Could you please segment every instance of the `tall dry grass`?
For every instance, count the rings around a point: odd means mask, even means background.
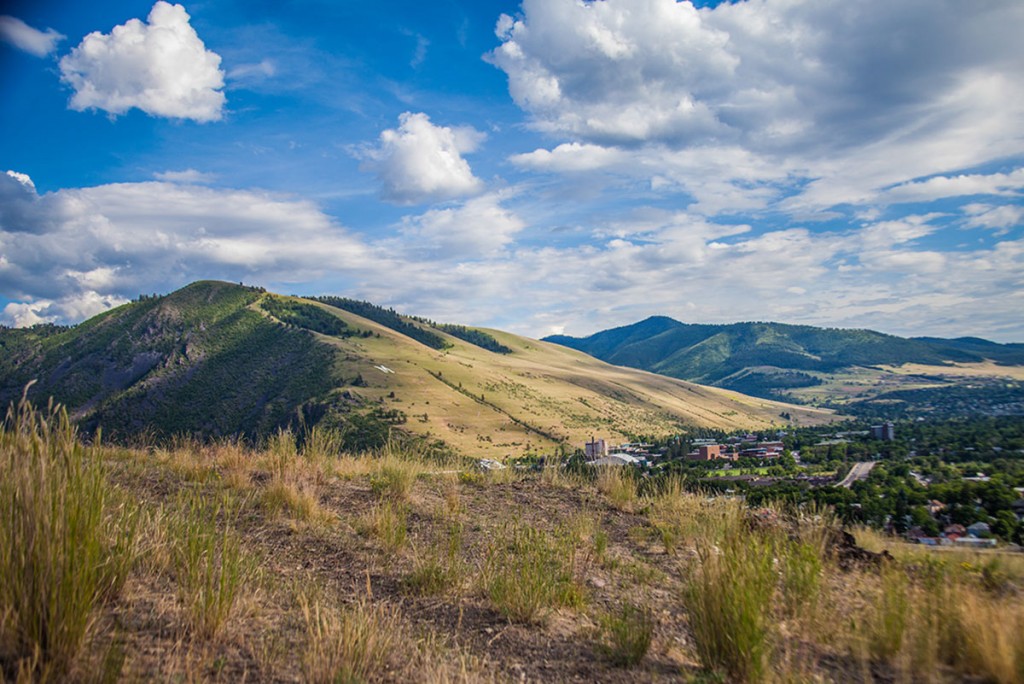
[[[765,677],[771,646],[771,612],[777,581],[774,567],[775,549],[771,539],[750,532],[746,526],[742,504],[725,500],[705,517],[707,526],[696,543],[697,562],[692,569],[683,591],[684,599],[689,615],[690,629],[700,662],[709,670],[723,672],[733,681],[760,681]]]
[[[195,492],[180,499],[178,514],[173,520],[173,564],[180,602],[184,606],[186,619],[191,635],[200,640],[213,639],[220,633],[235,608],[244,586],[254,570],[254,563],[242,549],[241,541],[233,526],[234,512],[221,501],[211,505]]]
[[[631,472],[632,468],[620,466],[603,466],[599,468],[596,481],[598,491],[604,495],[612,507],[625,512],[634,512],[638,507],[640,499],[637,489],[637,483]]]
[[[72,671],[91,635],[99,603],[116,595],[123,584],[134,560],[137,514],[129,505],[111,506],[115,498],[105,478],[101,446],[83,446],[63,407],[50,405],[45,411],[38,411],[25,400],[9,409],[0,436],[0,662],[6,670],[22,671],[40,679],[59,680]]]

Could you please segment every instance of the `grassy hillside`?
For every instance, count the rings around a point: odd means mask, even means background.
[[[339,453],[336,434],[322,429],[300,447],[290,433],[281,433],[259,452],[231,442],[139,450],[80,444],[64,418],[22,410],[0,429],[0,501],[20,503],[0,508],[0,677],[6,681],[530,682],[848,682],[852,681],[1019,682],[1024,671],[1024,567],[1018,554],[909,547],[871,533],[858,533],[858,547],[823,510],[748,509],[734,497],[711,499],[686,492],[679,480],[637,483],[624,468],[578,474],[559,469],[478,473],[457,460],[439,462],[415,452],[392,449],[354,455]]]
[[[841,330],[769,323],[740,323],[728,325],[696,325],[684,324],[665,317],[654,317],[633,325],[600,332],[585,338],[554,336],[545,340],[580,350],[611,363],[643,369],[677,378],[728,388],[756,396],[802,398],[808,396],[826,397],[831,400],[843,400],[843,390],[833,391],[834,376],[855,368],[899,367],[908,364],[943,367],[953,364],[981,364],[992,361],[1008,366],[1024,364],[1024,345],[1014,344],[1003,345],[973,338],[950,340],[931,338],[907,339],[868,330]],[[816,392],[793,392],[817,386],[825,386]],[[872,374],[878,382],[885,371]]]
[[[86,431],[101,426],[107,434],[123,437],[175,435],[267,437],[280,427],[309,428],[318,423],[342,429],[354,448],[380,446],[392,429],[438,441],[463,453],[500,458],[579,445],[593,435],[613,440],[677,432],[691,426],[730,428],[768,426],[786,412],[805,424],[830,419],[828,412],[806,410],[606,364],[572,350],[503,333],[432,324],[368,304],[335,298],[313,300],[284,297],[230,283],[198,282],[164,297],[143,298],[71,328],[48,327],[0,331],[0,400],[11,401],[34,379],[29,396],[41,404],[50,396],[67,405]]]

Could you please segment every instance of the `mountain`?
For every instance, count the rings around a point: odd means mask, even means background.
[[[464,453],[498,458],[563,445],[579,446],[590,436],[624,440],[643,435],[666,434],[688,428],[755,428],[783,422],[783,413],[805,424],[830,420],[830,412],[764,400],[605,363],[565,347],[491,330],[439,325],[363,302],[335,297],[302,299],[223,282],[201,281],[162,297],[144,297],[73,327],[46,326],[0,330],[0,401],[16,400],[30,381],[29,396],[38,403],[50,397],[66,405],[85,431],[103,427],[104,434],[122,438],[177,436],[262,438],[281,427],[303,428],[322,423],[343,430],[350,449],[379,445],[392,430],[436,440]]]
[[[740,323],[724,325],[685,324],[667,317],[652,317],[635,324],[607,330],[582,338],[561,335],[546,337],[547,341],[585,352],[610,363],[647,370],[672,377],[735,390],[756,396],[798,398],[798,390],[826,385],[851,369],[870,369],[881,372],[883,367],[900,367],[910,363],[925,367],[932,376],[943,376],[943,369],[952,365],[995,364],[1010,366],[1024,365],[1024,344],[999,344],[976,338],[943,339],[935,338],[903,338],[868,330],[851,330],[771,323]]]

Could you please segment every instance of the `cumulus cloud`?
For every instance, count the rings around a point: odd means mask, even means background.
[[[57,44],[67,37],[51,28],[41,31],[30,26],[18,18],[6,15],[0,15],[0,39],[11,44],[20,49],[37,57],[43,57],[55,51]]]
[[[224,105],[224,73],[220,68],[221,56],[207,49],[190,24],[190,17],[181,5],[172,5],[161,0],[154,5],[146,22],[134,19],[116,27],[108,34],[92,32],[60,62],[62,80],[74,89],[69,106],[76,110],[99,109],[116,116],[136,108],[154,116],[209,122],[221,119]]]
[[[364,169],[375,172],[383,186],[383,194],[388,200],[403,204],[409,204],[429,200],[449,199],[478,193],[482,187],[481,181],[474,176],[468,163],[461,155],[473,152],[484,139],[483,134],[471,128],[438,126],[432,123],[426,114],[406,112],[399,116],[398,129],[386,129],[380,134],[378,147],[363,150]]]
[[[603,160],[592,147],[615,148],[621,154],[603,153],[604,163],[619,165],[624,154],[634,158],[633,171],[640,176],[665,155],[692,150],[743,150],[744,163],[730,168],[684,170],[663,189],[684,189],[701,180],[710,195],[701,200],[709,210],[730,205],[729,195],[755,194],[749,205],[777,202],[788,211],[814,211],[844,203],[871,203],[882,190],[931,176],[948,174],[1023,153],[1024,45],[1016,35],[1024,20],[1022,3],[983,3],[966,12],[959,0],[866,0],[852,5],[842,0],[770,0],[720,4],[700,9],[677,0],[524,0],[518,17],[502,16],[495,29],[501,43],[487,58],[507,74],[510,94],[538,129],[564,141],[545,156],[542,150],[513,158],[514,163],[570,172],[568,151],[589,170]],[[940,192],[941,182],[924,187],[907,187],[893,193],[893,201],[912,192]],[[774,177],[780,172],[792,182],[779,186]],[[964,183],[953,183],[947,189],[960,192]],[[724,192],[728,202],[709,196]]]
[[[423,257],[444,260],[464,260],[492,256],[512,242],[515,236],[525,227],[525,223],[511,211],[501,205],[502,195],[490,194],[472,199],[459,206],[428,210],[424,214],[404,218],[400,230],[403,238],[395,247],[404,251],[408,258]]]

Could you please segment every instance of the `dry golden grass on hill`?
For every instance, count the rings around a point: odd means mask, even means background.
[[[575,350],[494,330],[484,330],[512,352],[500,355],[438,331],[451,346],[443,351],[434,350],[390,329],[349,312],[319,304],[354,329],[371,331],[374,336],[344,339],[320,335],[316,338],[342,352],[347,376],[362,378],[362,386],[346,390],[408,416],[401,429],[441,440],[461,453],[500,460],[540,451],[550,452],[566,443],[579,446],[595,435],[613,442],[629,441],[639,435],[667,436],[694,427],[759,429],[786,423],[783,412],[802,425],[822,424],[837,419],[832,411],[757,398],[634,369],[610,365]]]
[[[603,472],[595,479],[562,471],[478,473],[393,448],[375,454],[338,455],[331,434],[322,432],[298,450],[290,434],[280,433],[258,452],[229,443],[137,450],[81,445],[62,413],[37,413],[24,406],[10,417],[0,439],[0,672],[10,681],[546,681],[1021,681],[1024,674],[1024,606],[1020,568],[999,556],[903,555],[890,562],[863,561],[840,570],[834,525],[827,511],[746,511],[741,501],[688,494],[677,480],[639,485],[623,470]]]

